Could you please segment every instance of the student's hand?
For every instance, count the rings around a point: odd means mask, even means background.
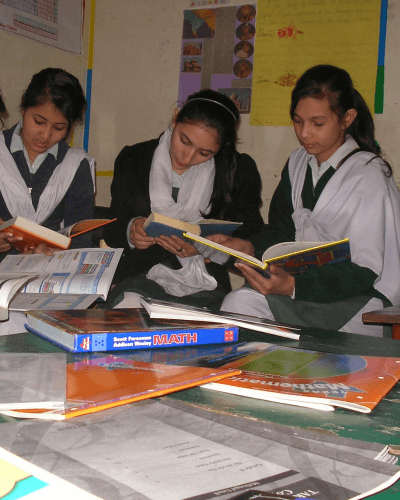
[[[0,232],[0,253],[4,253],[10,251],[12,247],[11,247],[10,243],[14,243],[13,242],[22,240],[22,237],[13,237],[12,233],[9,233],[6,231],[2,232]],[[5,222],[1,217],[0,220],[0,225],[4,223]]]
[[[57,249],[52,248],[48,247],[45,243],[40,243],[39,245],[34,248],[26,248],[24,252],[23,253],[24,255],[37,254],[43,254],[49,256],[53,255],[56,250],[57,252]]]
[[[254,256],[254,248],[251,242],[242,239],[220,234],[213,234],[215,235],[206,236],[209,240],[223,245],[235,250],[242,252],[249,255]]]
[[[200,254],[193,245],[188,242],[181,239],[174,235],[170,236],[172,237],[162,236],[156,238],[157,243],[164,248],[177,256],[185,258]]]
[[[157,243],[156,242],[155,238],[149,237],[143,228],[143,225],[146,220],[146,217],[139,217],[133,221],[130,231],[130,241],[137,249],[144,250]]]
[[[280,295],[287,295],[291,296],[294,290],[295,284],[295,279],[280,267],[275,265],[268,266],[268,269],[271,275],[268,279],[264,277],[249,265],[237,262],[235,265],[241,272],[243,276],[255,290],[259,291],[263,295],[273,294]]]
[[[10,251],[12,247],[11,248],[10,242],[12,242],[17,241],[22,239],[22,237],[13,237],[12,233],[2,232],[0,232],[0,253],[4,253]]]

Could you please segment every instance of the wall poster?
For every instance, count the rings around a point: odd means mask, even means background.
[[[184,10],[184,17],[182,38],[181,61],[178,100],[183,103],[190,94],[204,88],[211,88],[227,95],[234,101],[238,108],[240,113],[249,113],[251,100],[253,71],[254,43],[256,32],[256,6],[252,4],[241,4],[243,5],[207,9]]]

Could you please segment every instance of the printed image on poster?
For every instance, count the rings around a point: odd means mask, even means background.
[[[256,18],[256,6],[249,3],[235,6],[199,9],[188,10],[184,11],[179,88],[178,97],[179,102],[183,103],[189,95],[202,89],[209,88],[222,92],[234,101],[240,113],[249,113],[252,87],[253,61],[255,48]]]

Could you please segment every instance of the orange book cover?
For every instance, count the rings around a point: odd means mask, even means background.
[[[40,244],[43,243],[52,248],[57,248],[63,250],[68,249],[71,243],[70,238],[63,237],[62,235],[58,235],[61,236],[64,243],[58,243],[52,239],[46,237],[42,235],[38,235],[33,232],[27,230],[14,225],[5,228],[3,232],[12,233],[14,237],[21,237],[24,239],[12,243],[12,247],[22,252],[26,249],[34,248]],[[54,232],[57,235],[58,233]]]
[[[224,365],[225,368],[234,368],[242,370],[241,374],[214,384],[208,384],[206,388],[228,393],[328,411],[332,411],[336,406],[368,414],[400,379],[400,359],[392,357],[364,356],[328,353],[277,346],[269,344],[266,348],[248,356]]]
[[[70,231],[66,234],[72,238],[82,234],[96,229],[113,222],[118,219],[114,218],[115,219],[91,219],[83,220],[74,224],[74,225],[70,227]],[[64,234],[64,232],[61,233]]]
[[[95,412],[146,399],[153,398],[239,374],[241,372],[235,369],[190,367],[159,364],[132,360],[111,355],[106,357],[67,364],[67,408],[63,410],[48,411],[22,410],[6,411],[1,413],[20,418],[35,418],[57,420],[61,420]]]

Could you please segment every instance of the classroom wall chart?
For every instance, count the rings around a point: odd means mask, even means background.
[[[77,54],[81,54],[81,46],[83,19],[83,0],[0,0],[0,29],[11,33],[29,38],[63,50]]]
[[[256,6],[252,4],[206,9],[185,10],[182,35],[181,61],[178,99],[181,103],[192,93],[204,88],[211,88],[225,94],[233,100],[241,113],[250,113],[253,71],[254,41],[256,33],[256,21],[257,15]]]
[[[250,118],[250,125],[291,125],[289,110],[291,92],[297,80],[306,69],[317,64],[332,64],[346,69],[352,77],[355,86],[364,97],[371,111],[374,112],[375,84],[376,86],[381,4],[381,0],[322,0],[304,1],[282,0],[259,0],[257,4],[257,18],[256,49],[254,56],[254,69],[252,99],[252,108]]]

